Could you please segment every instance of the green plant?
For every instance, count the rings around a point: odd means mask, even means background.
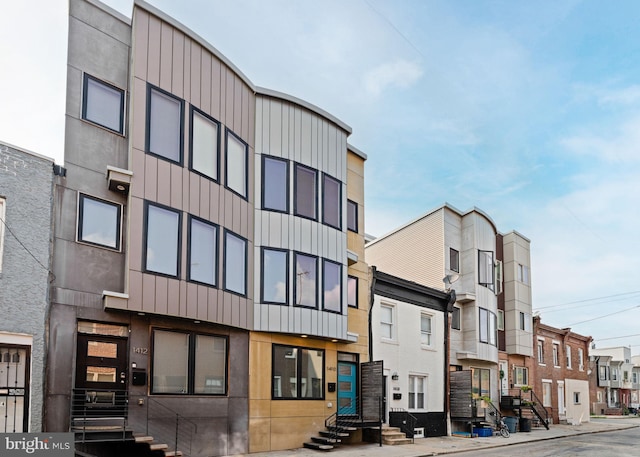
[[[527,385],[524,385],[520,386],[521,391],[523,392],[527,392],[531,390],[531,386]]]

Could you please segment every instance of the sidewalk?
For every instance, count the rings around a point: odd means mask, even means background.
[[[333,457],[416,457],[431,456],[498,447],[537,441],[547,440],[592,433],[598,433],[640,427],[640,418],[633,416],[626,416],[616,417],[610,416],[606,418],[592,418],[591,422],[583,423],[579,425],[552,425],[548,431],[544,427],[532,428],[532,432],[522,432],[512,433],[509,439],[498,436],[479,438],[471,438],[447,436],[415,439],[414,444],[389,446],[369,443],[353,445],[343,445],[323,454],[333,454]],[[251,457],[320,457],[324,452],[301,448],[289,450],[250,454]]]

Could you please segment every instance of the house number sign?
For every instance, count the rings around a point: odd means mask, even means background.
[[[138,354],[142,354],[144,355],[148,354],[148,348],[144,347],[133,347],[133,353]]]

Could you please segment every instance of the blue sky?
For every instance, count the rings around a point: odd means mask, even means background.
[[[515,230],[532,240],[532,277],[534,309],[539,309],[545,323],[595,337],[598,346],[631,345],[633,353],[640,353],[640,337],[605,339],[640,333],[640,239],[637,228],[640,218],[640,1],[514,1],[325,0],[321,1],[247,0],[150,0],[152,4],[190,28],[227,56],[254,84],[294,95],[328,111],[354,128],[349,142],[369,155],[366,167],[366,231],[377,237],[447,201],[462,211],[476,206],[491,216],[502,232]],[[0,48],[4,63],[0,91],[0,140],[55,158],[62,164],[66,59],[67,1],[34,0],[4,4]],[[130,17],[132,0],[106,0],[107,4]]]

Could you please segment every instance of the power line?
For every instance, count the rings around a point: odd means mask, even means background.
[[[624,312],[628,311],[635,308],[639,308],[640,306],[640,305],[635,305],[635,306],[605,315],[597,317],[569,325],[566,327],[571,327],[588,322],[589,322],[607,317]]]
[[[631,334],[633,335],[628,335],[615,337],[603,338],[598,339],[594,339],[594,341],[604,341],[616,339],[620,339],[632,337],[640,336],[640,334]]]
[[[8,225],[3,218],[0,218],[0,220],[6,229],[22,247],[43,269],[49,273],[50,273],[49,268],[46,266],[38,259],[35,256],[16,235]]]
[[[573,304],[584,303],[584,302],[600,300],[610,298],[622,296],[627,295],[639,294],[640,291],[634,291],[630,292],[627,292],[616,294],[601,297],[584,299],[560,304],[550,305],[542,307],[536,307],[536,310],[540,310],[550,308],[564,306]]]

